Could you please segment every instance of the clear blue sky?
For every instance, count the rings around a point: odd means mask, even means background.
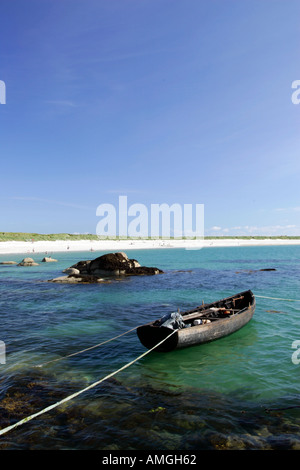
[[[128,195],[128,203],[205,204],[205,235],[283,234],[300,235],[300,151],[299,140],[300,106],[291,103],[292,81],[300,79],[299,54],[300,0],[2,0],[0,8],[1,19],[0,40],[0,79],[6,83],[6,104],[0,106],[0,144],[1,166],[0,202],[0,231],[33,231],[43,233],[66,232],[95,233],[97,224],[96,207],[104,202],[117,205],[119,195]]]

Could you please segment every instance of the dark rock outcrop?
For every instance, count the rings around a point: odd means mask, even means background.
[[[69,268],[66,269],[74,268],[72,269],[76,269],[80,272],[88,272],[88,266],[91,262],[91,260],[86,260],[88,261],[81,261],[77,263]],[[66,272],[67,272],[67,270],[63,271]]]
[[[162,271],[155,267],[149,267],[141,266],[136,259],[129,259],[125,253],[121,252],[117,253],[110,253],[99,257],[91,261],[81,261],[70,267],[78,270],[82,274],[100,276],[109,276],[132,275],[152,275],[162,273]]]
[[[107,278],[118,278],[121,276],[137,276],[158,274],[163,272],[161,269],[143,266],[135,259],[129,259],[126,253],[109,253],[106,255],[100,256],[94,260],[80,261],[72,266],[63,270],[66,275],[51,280],[50,282],[55,282],[69,284],[89,284],[109,282]]]
[[[276,269],[274,268],[265,268],[263,269],[258,270],[260,271],[276,271]]]
[[[141,266],[136,259],[129,259],[125,253],[120,252],[118,253],[110,253],[99,257],[93,260],[81,261],[64,270],[67,275],[52,279],[51,282],[74,284],[79,283],[97,283],[110,282],[107,278],[138,275],[154,275],[164,272],[156,267],[151,267]]]

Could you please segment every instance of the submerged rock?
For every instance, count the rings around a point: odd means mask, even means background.
[[[263,269],[258,270],[260,271],[276,271],[276,269],[274,268],[265,268]]]
[[[38,266],[39,264],[35,262],[32,258],[25,258],[17,265],[20,266]]]
[[[18,263],[14,261],[2,261],[4,262],[0,262],[0,265],[15,265]]]
[[[84,283],[99,283],[104,281],[104,280],[95,276],[87,275],[73,274],[71,274],[67,276],[62,276],[51,280],[50,282],[65,283],[69,284]]]
[[[249,274],[258,272],[267,271],[276,271],[276,269],[274,268],[261,268],[263,269],[255,270],[246,270],[236,271],[236,273],[249,273]]]

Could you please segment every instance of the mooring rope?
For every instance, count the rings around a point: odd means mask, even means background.
[[[277,300],[285,301],[294,302],[300,302],[300,300],[296,299],[290,299],[278,298],[263,296],[255,295],[255,297],[262,298]]]
[[[59,361],[82,353],[93,349],[101,346],[122,336],[127,334],[132,331],[136,330],[139,327],[137,326],[125,332],[110,339],[97,344],[74,353],[51,360],[34,366],[35,367],[42,367],[51,363]],[[292,301],[300,302],[300,300],[294,299],[288,299],[278,298],[263,296],[256,295],[255,297],[268,299],[285,301],[294,302]]]
[[[108,340],[106,340],[98,344],[87,348],[70,354],[65,356],[60,357],[38,365],[33,366],[36,367],[42,367],[47,364],[59,361],[79,354],[95,348],[107,343],[120,337],[127,334],[132,331],[136,330],[139,327],[137,326],[127,331]]]
[[[93,383],[85,388],[47,407],[42,410],[23,419],[19,421],[14,424],[0,430],[0,436],[10,431],[15,428],[20,426],[41,415],[57,407],[62,404],[67,402],[85,392],[95,387],[104,381],[129,367],[140,359],[145,356],[151,352],[178,331],[177,329],[172,331],[172,333],[165,338],[160,342],[153,347],[142,354],[137,358],[121,367],[120,369],[111,373],[98,381]]]

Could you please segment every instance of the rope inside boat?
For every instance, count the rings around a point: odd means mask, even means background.
[[[33,367],[43,367],[43,366],[53,362],[56,362],[64,359],[70,357],[74,356],[87,351],[95,348],[107,343],[120,337],[128,333],[137,329],[139,327],[137,326],[127,331],[108,340],[102,342],[98,344],[87,348],[77,352],[55,359],[49,361],[35,366]]]
[[[294,302],[300,302],[300,300],[296,299],[290,299],[278,298],[270,297],[255,295],[255,297],[262,298],[277,300],[285,301]]]
[[[62,404],[67,402],[85,392],[95,387],[104,381],[129,367],[140,359],[148,354],[178,331],[177,329],[172,331],[173,332],[152,348],[148,350],[132,361],[126,364],[119,369],[111,373],[98,381],[93,383],[85,388],[57,402],[47,407],[42,410],[23,419],[19,421],[14,424],[0,430],[0,436],[10,431],[15,428],[20,426],[37,417],[57,407]]]

